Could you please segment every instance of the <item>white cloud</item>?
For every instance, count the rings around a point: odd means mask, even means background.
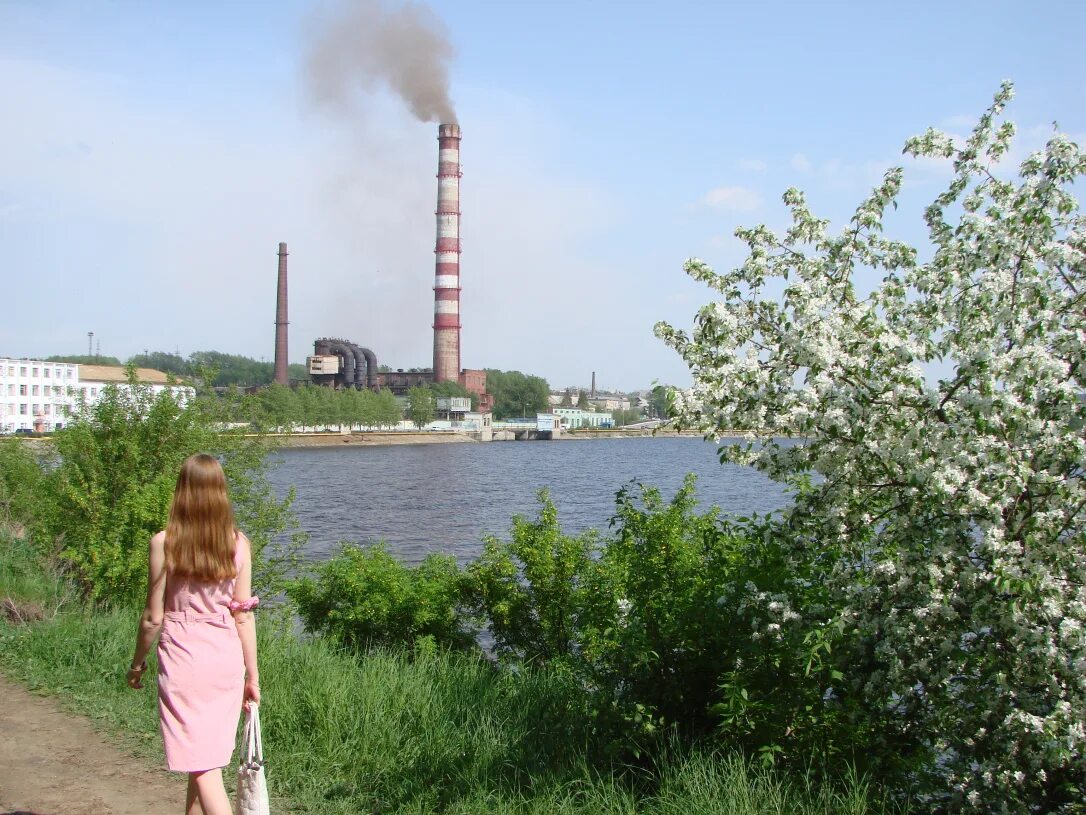
[[[761,197],[753,190],[740,186],[721,186],[708,191],[700,201],[701,205],[710,208],[738,212],[748,212],[758,209],[761,205]]]
[[[796,153],[791,158],[790,163],[792,168],[803,173],[809,172],[811,168],[811,162],[803,153]]]
[[[753,172],[763,172],[767,170],[768,166],[766,162],[760,159],[744,159],[739,162],[739,166],[741,169]]]

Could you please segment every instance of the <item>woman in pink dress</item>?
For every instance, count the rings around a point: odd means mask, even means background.
[[[221,771],[231,760],[242,705],[260,701],[254,624],[251,611],[259,599],[251,595],[251,552],[248,538],[236,528],[222,468],[214,457],[200,453],[184,461],[175,488],[166,529],[151,538],[147,600],[138,631],[135,655],[126,680],[132,688],[141,689],[146,657],[157,637],[159,713],[168,769],[189,773],[185,815],[231,815]]]

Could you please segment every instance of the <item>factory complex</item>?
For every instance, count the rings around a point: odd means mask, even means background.
[[[337,389],[349,388],[388,389],[399,397],[411,388],[449,382],[458,384],[479,398],[479,411],[488,412],[494,403],[486,389],[486,374],[483,369],[461,369],[460,270],[460,181],[462,173],[460,159],[461,128],[455,124],[440,124],[438,130],[438,155],[434,293],[433,332],[433,365],[429,370],[379,369],[376,353],[346,338],[321,337],[313,341],[313,353],[305,359],[309,382]],[[278,257],[274,382],[290,386],[288,375],[288,291],[287,244],[280,242]]]
[[[456,124],[438,125],[437,190],[433,322],[433,360],[431,369],[402,369],[379,365],[376,352],[352,339],[326,336],[313,339],[312,352],[306,359],[306,379],[291,381],[288,371],[289,322],[288,303],[288,249],[285,241],[278,244],[277,294],[276,299],[273,382],[288,387],[309,383],[333,389],[387,390],[402,398],[413,388],[452,383],[463,389],[460,394],[436,399],[436,417],[430,429],[484,431],[488,438],[494,401],[487,389],[487,374],[483,368],[461,368],[461,322],[460,158],[461,128]],[[108,384],[126,385],[125,368],[0,358],[0,433],[50,432],[62,428],[80,403],[92,403]],[[581,409],[552,396],[550,411],[494,425],[514,425],[547,436],[565,429],[614,427],[611,409],[629,409],[629,401],[622,396],[596,395],[594,373],[589,410]],[[191,388],[170,383],[162,371],[137,369],[138,382],[151,386],[156,393],[170,386],[191,393]],[[475,411],[470,410],[472,400],[463,394],[469,394],[479,402]]]

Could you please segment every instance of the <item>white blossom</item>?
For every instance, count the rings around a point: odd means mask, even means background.
[[[919,735],[931,752],[932,807],[943,810],[954,800],[965,812],[1032,812],[1059,794],[1056,782],[1086,788],[1086,524],[1086,222],[1070,189],[1086,172],[1086,160],[1076,145],[1060,133],[1022,163],[1016,181],[997,177],[991,170],[1006,154],[1014,128],[996,121],[1013,92],[1006,83],[969,138],[960,143],[934,130],[909,140],[907,153],[954,160],[951,186],[924,211],[933,250],[923,253],[883,235],[883,215],[895,203],[904,173],[891,168],[840,235],[830,236],[796,189],[784,193],[793,224],[783,236],[762,227],[736,230],[751,252],[741,267],[721,274],[696,259],[685,264],[688,274],[709,284],[721,299],[701,311],[691,335],[660,322],[656,334],[683,356],[694,375],[694,385],[675,399],[679,421],[714,438],[739,430],[745,438],[723,450],[726,460],[759,468],[772,478],[797,486],[815,475],[813,486],[798,492],[788,522],[843,554],[825,580],[841,602],[840,624],[876,640],[877,669],[856,686],[901,734]],[[854,277],[860,269],[877,271],[883,282],[865,297],[858,292]],[[766,604],[771,626],[786,622],[783,600]],[[764,284],[781,280],[777,299],[763,295]],[[944,379],[925,374],[937,362]]]

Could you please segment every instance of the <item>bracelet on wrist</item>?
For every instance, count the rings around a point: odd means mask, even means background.
[[[147,668],[147,664],[145,659],[139,665],[131,664],[130,667],[130,671],[146,672]]]

